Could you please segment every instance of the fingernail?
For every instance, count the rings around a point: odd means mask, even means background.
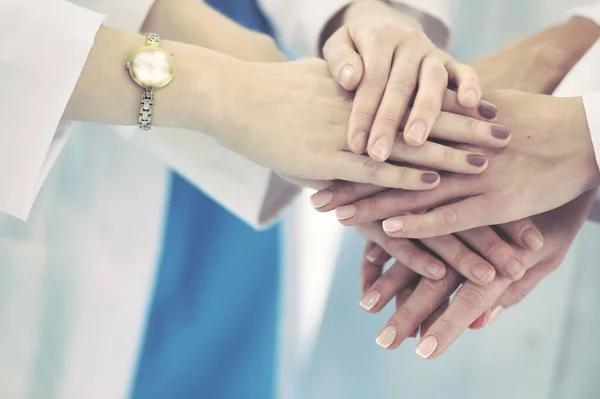
[[[433,336],[428,336],[420,342],[416,348],[416,354],[425,359],[429,358],[435,351],[438,345],[437,339]]]
[[[477,96],[475,91],[471,89],[465,93],[465,101],[466,99],[469,104],[474,104],[471,106],[474,106],[476,101],[477,101]]]
[[[500,126],[494,125],[496,126],[491,126],[490,131],[491,136],[495,137],[495,138],[503,140],[508,138],[510,136],[511,130],[509,127],[504,126]]]
[[[347,66],[343,67],[340,73],[340,80],[345,87],[351,78],[355,71],[354,67],[351,65],[345,65]]]
[[[352,148],[351,149],[353,152],[361,154],[364,152],[366,145],[367,140],[367,136],[365,132],[358,132],[355,136],[351,143]]]
[[[487,103],[483,103],[478,107],[478,111],[481,116],[487,119],[492,119],[496,118],[498,114],[498,110],[494,105]]]
[[[366,255],[366,259],[370,262],[373,263],[384,253],[383,249],[380,246],[376,245],[368,251]]]
[[[486,163],[488,159],[485,155],[479,154],[468,154],[466,157],[468,163],[473,166],[479,167],[483,167]]]
[[[534,251],[540,250],[543,246],[543,237],[539,234],[532,228],[527,228],[522,234],[521,238],[523,243],[530,249]]]
[[[445,267],[437,263],[431,263],[426,266],[426,271],[432,276],[436,278],[440,278],[444,277],[446,271]]]
[[[384,231],[389,232],[398,232],[402,230],[403,229],[405,225],[403,221],[399,220],[392,219],[388,219],[383,222],[383,227]]]
[[[391,151],[391,147],[390,140],[385,137],[379,137],[376,141],[371,150],[373,154],[377,159],[381,161],[385,161],[389,156]]]
[[[405,135],[405,140],[409,139],[415,144],[421,144],[425,141],[426,131],[427,128],[424,122],[420,120],[414,122],[408,130]]]
[[[510,259],[507,263],[504,268],[505,273],[514,281],[521,279],[525,274],[526,269],[524,265],[516,259]]]
[[[496,306],[498,307],[494,308],[490,314],[488,321],[486,326],[490,326],[493,322],[495,322],[505,309],[501,306]]]
[[[338,220],[346,220],[351,218],[354,217],[357,212],[357,207],[353,205],[346,205],[348,206],[343,206],[336,209],[336,216]]]
[[[317,209],[325,206],[329,204],[333,201],[333,193],[332,191],[328,189],[324,189],[324,190],[319,191],[311,196],[310,199],[313,207]]]
[[[384,329],[378,336],[376,339],[376,343],[381,347],[385,349],[389,348],[394,342],[397,336],[397,329],[391,325],[387,325]]]
[[[376,306],[379,301],[381,297],[381,294],[377,291],[373,290],[368,293],[362,298],[360,302],[360,306],[367,311],[371,310]]]
[[[421,180],[422,182],[428,184],[432,184],[436,183],[439,179],[439,175],[436,173],[432,172],[428,172],[423,174],[422,173]]]
[[[486,281],[493,271],[493,268],[487,265],[483,264],[477,264],[473,269],[472,274],[478,279],[482,281]]]

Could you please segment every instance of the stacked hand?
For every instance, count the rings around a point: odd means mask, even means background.
[[[479,100],[481,90],[473,70],[457,63],[418,34],[413,26],[380,2],[364,0],[347,9],[343,25],[330,37],[323,52],[333,75],[341,86],[356,93],[348,126],[348,147],[358,154],[366,150],[375,161],[394,160],[394,151],[379,143],[401,143],[405,164],[429,157],[425,146],[416,147],[449,123],[450,114],[438,113],[438,109],[476,117],[488,116],[500,124],[489,127],[488,134],[500,138],[509,134],[504,125],[512,128],[512,141],[507,149],[484,148],[462,141],[457,134],[444,137],[445,148],[459,149],[485,155],[489,162],[485,171],[469,174],[445,167],[438,186],[428,191],[384,188],[373,182],[362,184],[337,181],[312,196],[313,205],[320,211],[334,211],[342,224],[355,226],[368,240],[362,267],[362,307],[369,312],[378,312],[395,297],[397,311],[377,337],[377,343],[387,349],[396,348],[405,338],[416,335],[420,328],[422,338],[416,353],[426,358],[439,356],[467,327],[478,329],[494,321],[503,309],[519,301],[542,279],[559,265],[590,209],[600,178],[581,99],[552,97],[508,90],[491,92],[485,97],[500,109],[488,115],[489,105]],[[550,42],[548,36],[562,37],[560,32],[550,31],[510,46],[474,64],[481,73],[481,80],[490,88],[528,88],[533,91],[548,92],[563,78],[566,68],[535,68],[557,49],[540,45],[540,41]],[[521,70],[511,75],[502,69],[507,60],[521,60],[528,68],[529,76]],[[447,76],[457,85],[458,95],[443,94]],[[480,131],[483,122],[470,119],[465,127],[472,132]],[[392,256],[396,262],[384,272],[382,267]],[[396,131],[404,131],[404,139],[396,138]],[[581,27],[569,25],[570,32]]]

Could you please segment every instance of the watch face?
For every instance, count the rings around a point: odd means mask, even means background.
[[[156,47],[144,47],[136,52],[131,58],[129,62],[129,70],[132,77],[140,86],[151,88],[159,88],[164,86],[169,83],[173,75],[173,64],[170,55],[161,49]]]

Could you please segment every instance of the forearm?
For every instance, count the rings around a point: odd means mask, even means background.
[[[208,133],[213,132],[224,114],[224,109],[234,109],[232,103],[238,97],[232,93],[236,87],[243,87],[242,77],[239,70],[242,63],[230,57],[202,48],[176,42],[162,41],[160,46],[172,55],[175,67],[175,75],[172,82],[164,88],[157,90],[155,110],[153,116],[153,125],[204,131]],[[144,45],[146,39],[141,35],[113,29],[102,26],[97,35],[95,42],[63,117],[65,119],[115,125],[137,125],[142,89],[131,80],[125,68],[125,63],[134,51]]]
[[[268,61],[273,62],[286,60],[285,56],[279,51],[273,39],[267,35],[252,31],[236,23],[199,0],[157,0],[147,18],[142,29],[146,32],[156,32],[161,34],[164,38],[203,47],[217,51],[245,61]]]

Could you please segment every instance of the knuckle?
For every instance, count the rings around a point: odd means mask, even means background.
[[[441,153],[442,154],[442,158],[445,164],[451,164],[455,162],[456,158],[455,159],[456,150],[450,147],[448,147],[444,146]]]
[[[468,132],[472,134],[476,132],[479,125],[479,123],[476,119],[467,117],[464,118],[465,127],[467,131]]]
[[[354,118],[359,121],[360,124],[363,124],[367,126],[371,126],[375,118],[375,111],[370,110],[367,106],[367,108],[359,108],[353,107],[351,113],[352,111],[353,118]]]
[[[355,38],[356,42],[366,47],[378,47],[382,44],[383,39],[378,30],[369,28],[361,28],[356,31]]]
[[[473,286],[467,285],[466,284],[456,293],[455,299],[460,307],[464,309],[476,309],[483,308],[486,301],[486,296],[482,290]]]
[[[457,330],[457,327],[455,323],[445,318],[437,318],[439,319],[434,322],[435,329],[440,332],[444,333],[445,332],[447,333],[452,332]],[[438,335],[438,339],[439,341],[439,337]],[[431,327],[430,330],[431,332]]]
[[[436,80],[444,81],[448,82],[448,73],[445,67],[440,60],[435,57],[429,57],[426,61],[425,68],[426,66],[426,72],[428,75]]]
[[[405,29],[405,35],[413,40],[422,40],[427,38],[427,37],[423,31],[419,29],[410,27]]]
[[[421,281],[425,289],[436,294],[440,295],[444,295],[448,292],[449,288],[449,284],[448,279],[444,278],[438,280],[434,280],[426,278],[423,278]]]
[[[411,97],[417,88],[417,82],[412,79],[405,79],[397,78],[399,79],[394,79],[390,81],[388,86],[390,90],[401,95],[405,97]]]
[[[386,112],[381,114],[377,113],[376,121],[379,129],[383,130],[388,134],[392,134],[397,131],[400,124],[399,116]]]
[[[420,100],[416,106],[419,112],[424,116],[430,118],[434,121],[440,115],[441,109],[440,104],[435,99],[430,97],[427,97]]]
[[[488,242],[484,250],[484,254],[489,258],[496,258],[501,256],[505,254],[507,255],[511,252],[512,248],[504,241],[498,237]]]
[[[515,304],[522,302],[527,296],[530,293],[527,289],[522,286],[518,284],[514,284],[516,285],[512,285],[509,289],[509,293],[511,300],[512,303]]]
[[[410,249],[407,249],[407,253],[408,257],[407,260],[407,264],[411,269],[420,271],[421,267],[425,266],[426,262],[429,258],[425,253],[415,246]]]
[[[366,158],[363,162],[363,168],[367,177],[374,180],[379,176],[381,172],[381,168],[382,168],[384,164],[373,160],[370,158]]]
[[[412,324],[416,324],[418,323],[417,316],[413,310],[406,306],[402,306],[397,309],[397,310],[393,318],[397,321],[401,321],[405,322],[407,321]]]
[[[458,220],[458,215],[456,211],[452,209],[444,209],[440,214],[440,220],[444,225],[449,226],[454,225]]]

